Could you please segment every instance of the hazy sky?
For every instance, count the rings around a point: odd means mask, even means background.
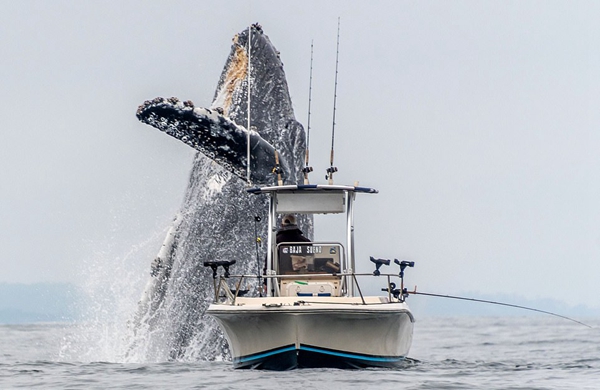
[[[380,195],[359,198],[356,217],[357,254],[366,264],[369,255],[414,260],[418,266],[409,273],[409,285],[417,284],[422,291],[441,292],[515,293],[530,298],[551,298],[598,307],[600,273],[600,2],[566,1],[441,2],[357,1],[0,1],[0,133],[0,220],[2,256],[0,282],[78,281],[82,266],[90,258],[123,257],[134,248],[146,248],[131,259],[133,266],[147,268],[181,202],[195,151],[135,119],[136,107],[148,98],[176,96],[209,107],[234,34],[258,21],[282,55],[297,118],[306,125],[311,40],[314,40],[314,56],[311,149],[314,182],[322,182],[329,157],[337,18],[341,17],[340,55],[336,139],[337,183],[359,183],[380,189]]]

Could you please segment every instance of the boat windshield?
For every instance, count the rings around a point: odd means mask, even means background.
[[[276,263],[278,267],[277,273],[283,275],[312,274],[334,274],[340,272],[343,253],[343,247],[340,243],[298,242],[294,243],[288,242],[277,244],[277,259]]]

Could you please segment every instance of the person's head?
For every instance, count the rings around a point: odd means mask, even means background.
[[[296,225],[296,219],[294,215],[292,214],[286,214],[282,219],[282,226],[285,226]]]

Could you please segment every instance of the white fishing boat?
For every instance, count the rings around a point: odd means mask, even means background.
[[[260,296],[250,297],[242,296],[241,286],[258,275],[229,275],[229,268],[234,261],[215,261],[204,263],[213,269],[215,285],[215,301],[207,310],[220,324],[228,341],[235,368],[259,368],[279,370],[308,367],[356,368],[374,366],[396,366],[404,360],[411,346],[414,318],[405,300],[407,294],[403,284],[404,268],[413,266],[413,262],[394,260],[399,267],[399,273],[380,273],[379,268],[384,264],[390,265],[390,260],[370,258],[377,268],[373,273],[363,274],[356,273],[353,214],[355,197],[357,193],[376,194],[376,190],[364,187],[331,185],[281,185],[248,189],[249,193],[269,197],[268,229],[267,274],[259,277],[266,279],[266,291]],[[291,214],[345,214],[345,243],[325,241],[276,243],[278,215]],[[373,286],[373,279],[385,291],[379,296],[364,296],[359,284]]]

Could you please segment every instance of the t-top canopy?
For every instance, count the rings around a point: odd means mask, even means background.
[[[369,188],[363,187],[332,185],[287,185],[283,186],[277,186],[253,188],[247,190],[248,192],[256,194],[270,194],[275,204],[275,211],[279,214],[293,213],[308,214],[334,214],[346,212],[346,194],[358,192],[367,193],[377,193],[377,190]]]

